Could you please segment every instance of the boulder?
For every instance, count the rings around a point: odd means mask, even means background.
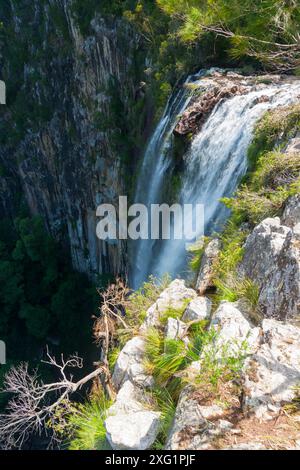
[[[237,304],[224,301],[222,301],[214,316],[211,325],[211,327],[215,328],[218,332],[216,341],[216,345],[210,346],[207,347],[220,347],[226,344],[227,350],[233,353],[238,353],[244,343],[246,342],[246,351],[249,353],[255,351],[259,344],[261,332],[260,328],[252,326],[250,323],[238,309]],[[220,348],[220,354],[222,353]]]
[[[120,414],[107,418],[105,423],[107,434],[107,439],[113,450],[145,450],[150,448],[154,442],[157,436],[160,422],[159,414],[151,411],[140,411],[130,415]]]
[[[285,209],[283,215],[281,219],[281,223],[284,225],[292,228],[299,223],[300,223],[300,196],[299,194],[297,195],[292,197],[287,201]]]
[[[145,321],[141,327],[142,333],[150,327],[154,327],[158,325],[160,315],[169,308],[179,309],[183,308],[188,299],[192,300],[197,296],[196,292],[192,289],[186,287],[183,280],[176,279],[170,284],[168,288],[163,291],[160,295],[157,301],[148,309]]]
[[[186,387],[181,394],[176,410],[174,422],[167,441],[166,450],[184,450],[182,449],[196,450],[199,446],[203,436],[207,428],[207,420],[202,416],[199,403],[193,397],[190,389]]]
[[[183,338],[185,334],[187,329],[187,325],[178,319],[172,318],[168,318],[165,334],[166,339],[181,339]]]
[[[153,378],[146,374],[143,366],[145,345],[145,341],[141,336],[136,336],[126,343],[126,344],[120,353],[114,369],[112,380],[117,391],[127,380],[131,380],[134,383],[141,386],[148,387],[153,385]]]
[[[209,288],[213,286],[212,280],[214,272],[214,265],[218,257],[221,245],[220,239],[214,239],[209,242],[204,251],[202,258],[199,272],[196,285],[196,288],[200,295],[203,295],[207,290]]]
[[[257,417],[267,419],[277,414],[284,402],[288,402],[292,400],[296,393],[293,387],[300,383],[300,328],[274,320],[266,319],[262,323],[262,333],[261,344],[257,352],[248,359],[245,381],[245,406],[247,410],[254,411]]]
[[[259,306],[262,313],[265,317],[272,317],[284,320],[295,316],[300,313],[299,303],[300,295],[300,223],[292,228],[281,225],[279,217],[275,218],[268,218],[258,225],[249,236],[245,244],[244,256],[239,268],[239,272],[241,276],[251,279],[260,287],[259,302]]]
[[[115,402],[108,411],[106,421],[105,419],[106,437],[113,450],[144,450],[150,448],[154,442],[159,431],[160,423],[160,413],[152,411],[143,403],[143,391],[129,381],[123,385],[118,394]]]
[[[217,85],[200,95],[200,97],[189,106],[180,118],[174,130],[174,135],[181,135],[194,134],[199,131],[215,107],[221,100],[230,98],[236,95],[244,94],[249,91],[249,89],[237,83],[231,83],[228,81],[227,85],[223,86]]]
[[[190,387],[186,387],[182,392],[180,396],[176,411],[173,425],[169,434],[166,446],[166,450],[200,450],[209,449],[215,437],[223,432],[222,427],[222,419],[219,427],[219,421],[214,422],[217,418],[221,418],[225,412],[223,408],[218,405],[214,404],[210,406],[201,406],[196,396]]]
[[[290,140],[285,150],[285,153],[300,153],[300,134],[297,135],[297,136]]]
[[[184,322],[188,322],[197,320],[201,321],[203,320],[207,320],[211,317],[210,316],[212,305],[212,303],[208,298],[204,297],[197,297],[189,303],[186,310],[183,315],[182,319]]]

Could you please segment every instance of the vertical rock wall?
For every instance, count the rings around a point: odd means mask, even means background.
[[[14,37],[14,45],[4,44],[2,51],[2,75],[9,89],[7,107],[0,109],[0,128],[1,132],[0,153],[1,170],[0,175],[0,215],[14,218],[24,197],[32,214],[42,215],[49,231],[70,248],[73,264],[76,269],[91,275],[124,272],[126,247],[118,242],[111,245],[96,238],[96,208],[101,203],[112,203],[117,206],[119,195],[125,194],[124,171],[122,164],[122,140],[127,124],[122,117],[130,115],[132,105],[136,100],[139,78],[136,56],[140,44],[138,35],[123,21],[95,16],[91,23],[90,34],[84,38],[72,12],[72,0],[30,0],[26,9],[24,4],[11,0],[1,10],[8,40]],[[20,79],[16,85],[9,80],[18,74]]]

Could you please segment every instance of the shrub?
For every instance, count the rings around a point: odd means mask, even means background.
[[[174,419],[176,410],[176,402],[173,398],[169,391],[165,388],[155,387],[151,393],[154,404],[154,409],[158,410],[161,414],[159,431],[155,442],[153,446],[154,450],[163,450],[165,446],[166,441]]]
[[[111,403],[102,395],[101,395],[81,405],[78,405],[70,416],[68,422],[69,426],[72,431],[72,435],[69,446],[69,450],[102,450],[109,449],[110,447],[106,439],[106,432],[104,424],[107,410]]]
[[[200,362],[200,372],[193,381],[194,386],[200,394],[203,394],[203,398],[210,399],[223,395],[223,399],[228,385],[231,390],[234,382],[238,384],[248,353],[248,342],[246,338],[242,343],[232,340],[225,343],[218,341],[219,335],[217,331],[213,332],[209,330],[208,335],[208,340],[202,351]]]

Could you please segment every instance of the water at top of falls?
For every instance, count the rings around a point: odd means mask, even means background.
[[[228,210],[220,202],[220,198],[232,196],[240,180],[247,170],[247,151],[252,139],[255,123],[267,110],[296,101],[300,91],[300,82],[297,82],[278,84],[251,91],[247,94],[235,96],[218,104],[199,133],[193,138],[190,148],[184,158],[185,163],[179,200],[180,204],[204,204],[205,216],[205,229],[206,235],[218,229],[228,216]],[[172,98],[148,145],[139,177],[135,201],[149,205],[159,201],[170,163],[168,156],[168,150],[171,146],[173,131],[179,116],[186,108],[191,98],[186,90],[181,90]],[[148,240],[139,240],[134,251],[134,268],[132,276],[133,288],[138,288],[150,273],[159,277],[166,273],[176,276],[184,270],[186,263],[186,240],[171,240],[162,240],[154,249],[155,242]],[[259,102],[259,96],[269,96],[269,101]],[[199,238],[204,233],[197,233]]]

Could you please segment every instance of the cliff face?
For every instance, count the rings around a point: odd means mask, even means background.
[[[1,19],[4,24],[6,41],[2,50],[3,60],[2,74],[8,89],[8,102],[6,108],[2,107],[0,117],[1,138],[0,149],[1,174],[0,191],[0,212],[2,216],[15,217],[22,198],[28,205],[31,213],[42,215],[50,232],[70,247],[74,268],[91,275],[106,273],[116,274],[125,270],[125,246],[120,243],[111,244],[98,240],[96,236],[96,207],[103,202],[117,205],[119,195],[125,194],[122,160],[125,153],[131,152],[130,144],[126,143],[127,123],[125,117],[129,119],[132,109],[137,102],[139,77],[136,57],[139,46],[139,37],[121,20],[104,19],[96,15],[91,24],[91,35],[84,38],[72,12],[72,0],[60,0],[30,1],[27,6],[11,0],[1,7]]]

